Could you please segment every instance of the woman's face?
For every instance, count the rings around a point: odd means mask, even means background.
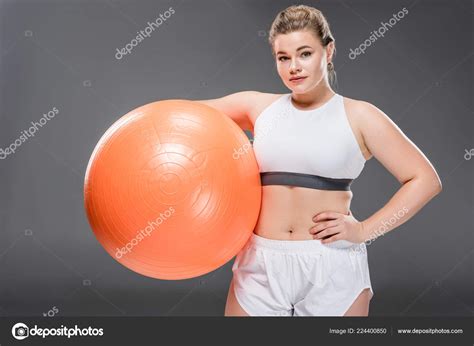
[[[286,86],[295,93],[304,93],[315,88],[318,84],[322,82],[327,84],[327,65],[332,55],[333,41],[328,45],[327,49],[323,47],[318,38],[312,32],[306,31],[298,31],[287,34],[279,34],[275,39],[273,48],[275,53],[276,64],[278,73]],[[304,79],[292,81],[291,79],[300,76],[305,77]]]

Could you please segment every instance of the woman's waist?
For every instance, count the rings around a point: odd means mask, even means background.
[[[260,211],[260,217],[265,217],[269,214],[272,219],[285,220],[296,223],[303,220],[311,220],[318,213],[328,211],[343,213],[347,214],[350,208],[352,197],[352,191],[332,191],[286,186],[277,186],[265,186],[262,191],[262,197]]]
[[[313,191],[295,191],[292,189],[285,190],[280,188],[272,191],[264,190],[262,197],[262,202],[258,221],[254,231],[257,234],[280,239],[290,239],[294,238],[303,239],[312,239],[309,229],[317,224],[312,220],[317,214],[328,211],[348,214],[352,195],[350,191],[328,193],[315,190]]]

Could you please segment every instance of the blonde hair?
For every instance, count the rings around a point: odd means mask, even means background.
[[[297,31],[304,30],[308,30],[314,33],[325,49],[330,42],[336,42],[332,34],[327,20],[320,10],[306,5],[292,5],[278,13],[271,26],[268,40],[272,50],[272,54],[275,55],[274,48],[274,42],[278,34],[286,34]],[[336,80],[336,74],[332,60],[327,66],[329,81],[332,85]],[[333,56],[335,55],[336,51],[335,46]]]

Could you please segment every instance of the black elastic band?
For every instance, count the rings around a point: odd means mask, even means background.
[[[261,172],[260,175],[262,185],[286,185],[303,187],[324,190],[331,190],[350,191],[350,186],[353,180],[354,179],[340,179],[323,177],[316,175],[288,172],[278,172],[274,171],[272,172]]]

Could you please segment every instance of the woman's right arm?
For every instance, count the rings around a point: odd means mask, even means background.
[[[194,102],[199,102],[215,108],[229,117],[240,127],[244,130],[253,131],[253,124],[250,118],[250,116],[252,109],[257,103],[257,99],[259,92],[255,91],[242,91],[219,98],[206,100],[194,100]]]

